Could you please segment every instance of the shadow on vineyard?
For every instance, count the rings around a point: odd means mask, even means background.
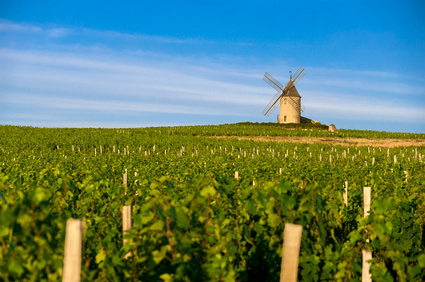
[[[29,127],[0,126],[0,148],[0,281],[42,281],[63,279],[68,219],[81,219],[84,224],[80,259],[81,281],[277,281],[280,277],[285,227],[288,223],[302,226],[297,273],[299,281],[360,281],[363,269],[362,256],[364,250],[369,250],[373,256],[367,263],[374,281],[425,281],[425,183],[424,146],[414,146],[389,148],[324,144],[261,142],[239,140],[231,136],[281,136],[375,138],[423,139],[425,134],[343,130],[330,132],[316,124],[300,128],[283,129],[281,125],[242,123],[226,125],[116,129],[33,128]],[[365,214],[365,187],[371,187],[370,210]],[[130,227],[125,230],[124,207],[130,207]],[[219,139],[210,136],[229,136],[233,138]]]

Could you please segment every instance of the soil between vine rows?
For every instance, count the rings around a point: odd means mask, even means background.
[[[339,137],[301,137],[295,136],[291,137],[271,136],[209,136],[208,138],[226,139],[230,139],[235,138],[239,140],[250,140],[262,142],[279,142],[302,143],[306,143],[310,144],[319,143],[336,145],[349,146],[367,146],[374,147],[391,148],[398,147],[421,146],[425,146],[425,139],[405,139],[401,138],[397,139],[383,138],[357,138],[347,137],[343,138]]]

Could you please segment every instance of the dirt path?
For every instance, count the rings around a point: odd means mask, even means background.
[[[425,146],[425,139],[404,139],[374,138],[356,138],[348,137],[344,138],[338,137],[289,137],[267,136],[211,136],[210,138],[226,139],[235,138],[239,140],[251,140],[263,142],[281,142],[302,143],[306,143],[310,144],[319,143],[336,145],[349,146],[366,146],[377,147],[390,148],[397,147],[420,146]]]

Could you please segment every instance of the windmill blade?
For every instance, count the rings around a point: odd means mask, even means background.
[[[278,103],[279,99],[269,108],[269,109],[264,115],[267,117],[269,117],[272,113],[278,106],[281,103]]]
[[[280,91],[278,91],[275,95],[270,101],[263,111],[262,113],[266,116],[269,116],[274,110],[277,106],[278,104],[277,102],[282,95],[282,92]],[[272,109],[273,107],[273,111]]]
[[[267,72],[266,72],[263,78],[264,82],[265,81],[272,87],[277,91],[282,91],[284,89],[282,84],[277,81],[274,77]]]
[[[296,71],[292,77],[293,77],[295,78],[291,80],[295,80],[295,79],[303,69],[303,68],[301,65],[297,71]]]
[[[301,73],[300,71],[294,79],[293,78],[293,82],[294,86],[306,73],[306,70],[305,69],[301,67],[299,68],[302,68]]]
[[[304,106],[301,102],[301,112],[302,112],[306,109],[305,104]]]

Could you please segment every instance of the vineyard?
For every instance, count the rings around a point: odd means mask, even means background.
[[[362,274],[362,249],[371,249],[373,256],[369,266],[374,281],[425,281],[425,146],[396,147],[392,148],[279,142],[261,142],[231,138],[238,136],[257,136],[425,139],[425,134],[345,130],[330,132],[319,125],[291,129],[271,124],[253,124],[245,123],[213,126],[164,127],[133,129],[79,129],[0,126],[0,280],[23,281],[46,281],[62,279],[66,224],[69,218],[85,219],[85,228],[82,246],[81,281],[279,281],[285,222],[303,225],[298,272],[299,281],[359,281]],[[132,206],[132,228],[123,236],[123,206]],[[371,186],[371,208],[369,216],[363,217],[363,189]],[[345,183],[348,183],[347,205],[344,200]],[[123,184],[123,174],[127,176],[127,185]],[[213,136],[229,136],[220,139]]]

